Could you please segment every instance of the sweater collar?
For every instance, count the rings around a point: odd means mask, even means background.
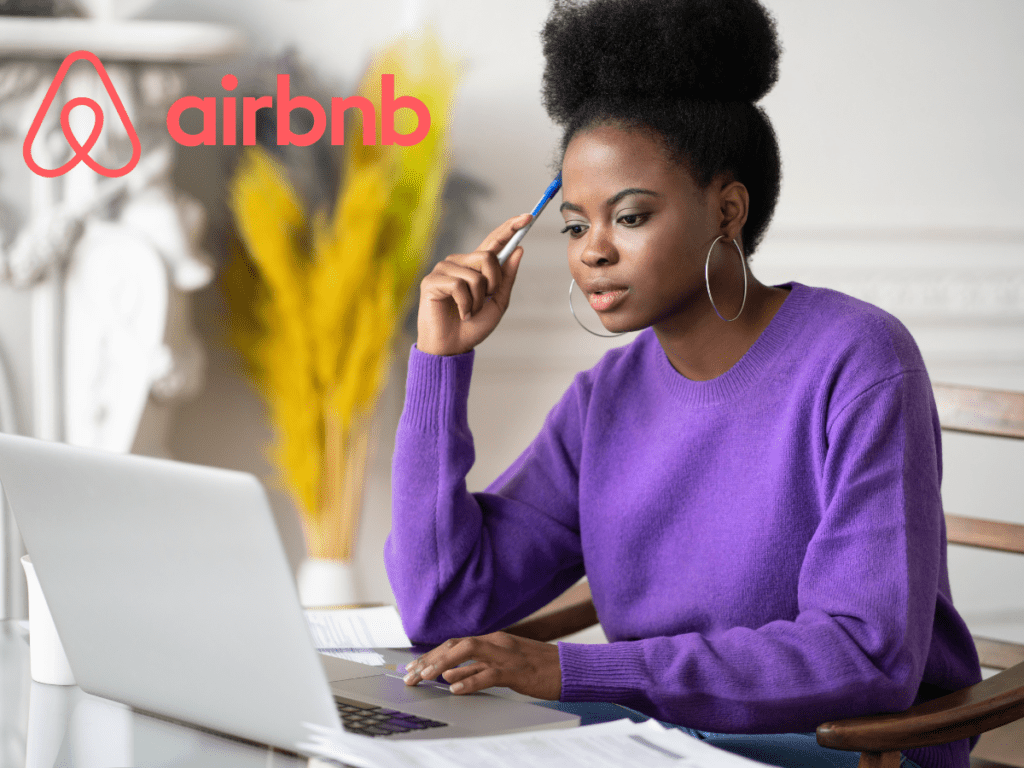
[[[788,295],[768,325],[739,361],[723,374],[707,381],[696,381],[688,379],[673,368],[652,330],[645,331],[653,354],[658,374],[673,397],[688,405],[706,405],[728,401],[738,397],[775,365],[802,324],[811,290],[799,283],[790,282],[775,286],[790,289]]]

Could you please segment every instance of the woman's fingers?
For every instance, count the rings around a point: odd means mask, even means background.
[[[488,662],[492,654],[479,637],[452,638],[405,667],[408,671],[404,679],[408,684],[413,685],[425,679],[433,679],[472,659],[481,662]]]
[[[486,236],[479,246],[478,250],[492,252],[495,256],[501,249],[511,238],[516,231],[524,226],[532,219],[532,215],[528,213],[524,213],[510,219],[497,227],[490,233]]]
[[[443,266],[440,263],[432,276],[429,284],[424,284],[425,297],[429,300],[442,301],[452,300],[457,310],[460,319],[465,320],[474,312],[474,306],[473,285],[476,279],[466,273],[471,270],[465,270],[449,263]]]
[[[483,666],[480,670],[451,685],[451,691],[456,694],[467,694],[495,686],[508,686],[510,681],[504,679],[503,670],[489,666]]]
[[[448,683],[452,684],[457,683],[488,668],[487,664],[483,662],[475,662],[462,665],[448,670],[441,675]]]
[[[502,281],[499,287],[491,297],[502,313],[508,308],[510,301],[511,293],[521,261],[524,252],[521,246],[515,249],[503,267]]]
[[[488,235],[480,245],[477,250],[470,254],[449,256],[442,264],[456,264],[479,273],[482,283],[475,276],[471,276],[464,272],[460,274],[474,280],[470,287],[474,297],[474,313],[480,310],[486,297],[493,296],[504,286],[506,296],[510,291],[510,286],[505,286],[505,278],[509,277],[514,280],[514,268],[511,275],[506,274],[510,271],[507,265],[505,271],[498,262],[496,256],[516,231],[529,222],[531,218],[530,214],[523,214],[502,224]],[[482,296],[476,288],[483,287]]]
[[[433,271],[422,281],[422,287],[427,298],[437,301],[445,301],[450,297],[457,305],[461,319],[465,320],[480,311],[488,298],[500,291],[505,277],[494,255],[487,251],[479,251],[469,254],[453,254],[437,264]]]
[[[464,320],[480,311],[489,296],[495,293],[501,282],[501,273],[493,256],[485,252],[466,255],[451,256],[438,265],[438,275],[445,278],[460,311],[460,317]],[[460,293],[456,296],[454,291],[457,287]]]
[[[499,632],[484,636],[452,639],[407,665],[406,683],[410,685],[440,676],[450,683],[452,692],[458,694],[470,693],[496,685],[507,686],[521,693],[547,699],[557,699],[561,689],[561,673],[558,649],[555,645],[520,638]]]
[[[452,255],[437,265],[420,283],[420,301],[417,320],[417,346],[422,351],[437,355],[453,355],[470,351],[493,331],[509,305],[512,287],[523,252],[519,247],[504,266],[498,264],[496,255],[518,229],[530,221],[530,214],[523,214],[504,223],[489,234],[473,253]]]

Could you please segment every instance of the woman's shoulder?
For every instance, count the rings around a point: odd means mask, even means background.
[[[801,321],[793,336],[787,379],[793,396],[819,402],[831,415],[841,413],[852,403],[872,392],[880,396],[894,388],[914,393],[913,398],[931,399],[931,385],[922,355],[911,333],[900,320],[882,308],[832,289],[811,287],[793,284],[794,295],[802,304]]]
[[[832,361],[834,365],[859,361],[880,376],[925,369],[919,348],[911,333],[899,319],[880,307],[833,289],[790,283],[793,298],[799,306],[797,327],[794,331],[797,351],[801,354],[810,351]]]

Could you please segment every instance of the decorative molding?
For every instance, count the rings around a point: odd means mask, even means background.
[[[0,104],[29,95],[46,74],[50,73],[53,68],[41,63],[15,60],[0,62]],[[1,133],[0,138],[5,138]]]
[[[1024,270],[1015,272],[1005,271],[981,273],[974,271],[953,272],[924,270],[912,273],[873,272],[859,273],[853,270],[836,270],[820,273],[821,280],[817,282],[881,307],[902,319],[924,321],[934,324],[960,323],[966,320],[978,320],[1002,323],[1018,323],[1024,320]]]
[[[771,227],[767,236],[771,242],[838,242],[879,243],[908,242],[932,244],[941,243],[1014,243],[1024,246],[1024,228],[1006,227],[985,227],[965,225],[934,225],[909,227],[894,225],[854,225],[844,224],[832,226],[801,226],[784,224]]]
[[[237,30],[226,26],[206,23],[137,20],[119,21],[92,19],[13,17],[0,17],[0,56],[27,59],[62,59],[71,52],[82,49],[91,51],[105,61],[155,62],[174,62],[191,63],[222,58],[241,50],[244,38]]]
[[[32,291],[33,400],[37,436],[117,451],[130,451],[151,393],[158,403],[196,391],[201,383],[204,352],[190,331],[187,293],[207,285],[214,275],[210,259],[199,249],[206,216],[198,202],[177,192],[173,185],[174,144],[167,138],[163,120],[168,105],[182,93],[180,65],[219,58],[237,51],[244,39],[236,30],[217,25],[169,22],[0,17],[0,56],[10,57],[0,68],[0,102],[20,110],[12,133],[24,137],[58,61],[74,50],[87,49],[101,57],[142,142],[142,156],[130,175],[103,179],[81,165],[56,179],[28,178],[29,216],[6,247],[0,244],[0,280]],[[48,110],[33,149],[43,167],[54,167],[69,148],[56,119],[62,105],[56,102]],[[71,71],[61,96],[90,94],[103,98],[94,71]],[[100,154],[122,151],[128,140],[119,124],[111,123],[93,151]]]
[[[65,336],[64,357],[65,439],[73,444],[125,453],[130,452],[153,382],[167,373],[168,362],[164,342],[168,305],[168,276],[162,260],[151,243],[131,229],[102,221],[91,221],[74,255],[65,278]]]

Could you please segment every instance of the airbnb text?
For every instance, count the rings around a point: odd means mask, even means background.
[[[276,111],[276,137],[278,145],[308,146],[319,140],[328,128],[328,116],[321,104],[309,96],[290,94],[290,75],[278,74],[276,101],[273,96],[242,97],[241,138],[239,143],[237,125],[237,97],[227,95],[221,99],[220,144],[227,145],[241,144],[250,146],[256,144],[256,112],[262,108]],[[407,95],[395,96],[394,74],[382,74],[381,79],[380,144],[410,146],[424,140],[430,128],[430,114],[426,105],[416,97]],[[166,122],[170,137],[184,146],[218,145],[218,111],[216,97],[185,96],[174,102],[168,112]],[[377,107],[368,99],[360,95],[344,98],[332,97],[330,107],[330,138],[332,144],[339,145],[345,142],[344,112],[352,107],[361,113],[363,129],[361,142],[366,145],[377,144]],[[416,128],[410,133],[399,133],[395,126],[395,113],[400,109],[410,109],[415,113],[417,120]],[[312,125],[307,132],[293,132],[289,123],[293,110],[304,110],[312,116]],[[202,114],[202,129],[196,133],[186,132],[181,126],[182,113],[195,109]],[[239,81],[229,73],[222,78],[221,85],[227,92],[236,89]]]

